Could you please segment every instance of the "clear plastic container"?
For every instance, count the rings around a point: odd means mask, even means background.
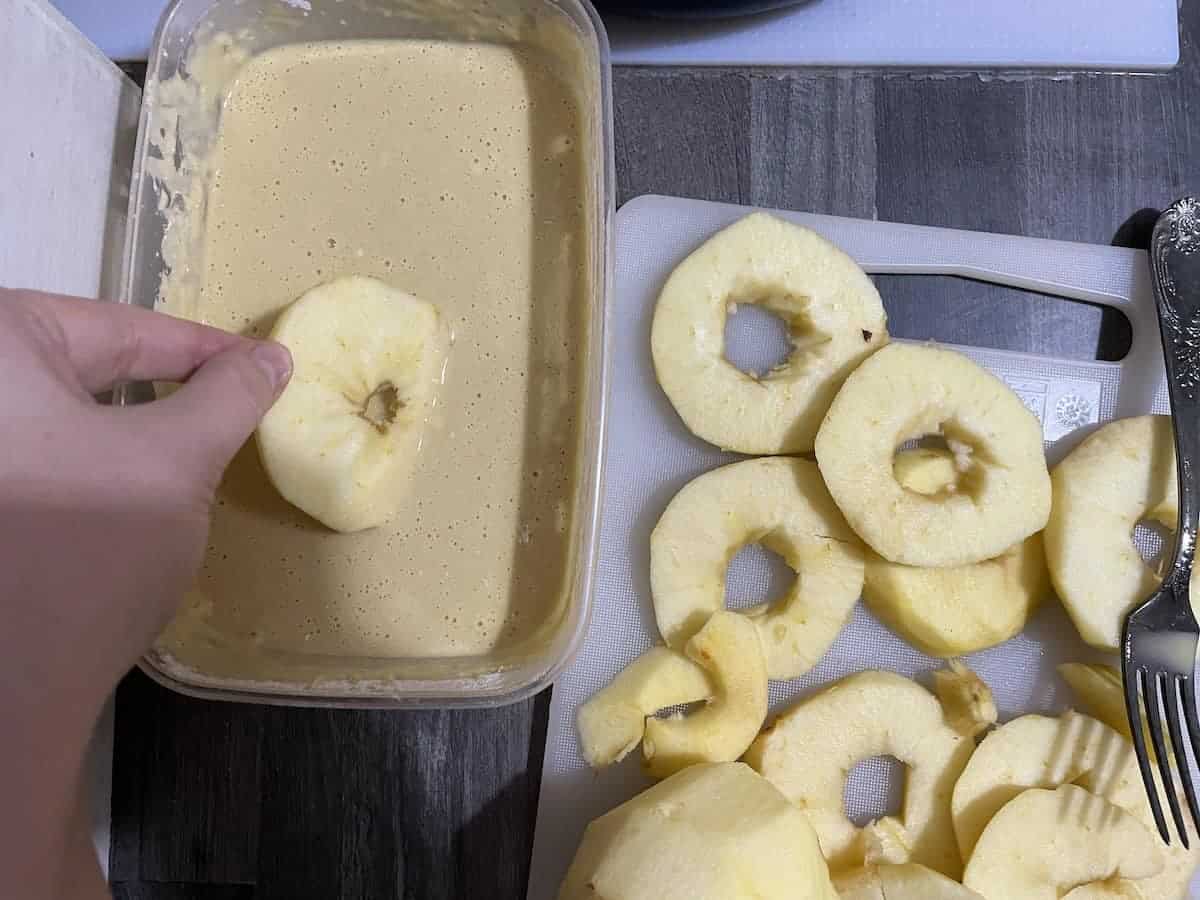
[[[580,647],[590,617],[597,547],[608,372],[608,296],[611,278],[611,223],[614,201],[612,125],[609,49],[602,24],[586,0],[312,0],[175,0],[160,21],[150,57],[134,167],[121,300],[153,308],[164,268],[165,205],[187,192],[187,172],[179,172],[170,195],[153,171],[165,155],[153,146],[166,124],[157,88],[181,71],[197,34],[234,33],[251,56],[280,45],[304,41],[370,39],[418,39],[511,42],[513,21],[557,16],[578,42],[576,61],[587,76],[575,87],[585,110],[584,157],[589,194],[590,296],[582,378],[581,429],[568,581],[570,588],[560,619],[542,645],[520,658],[479,656],[410,659],[325,657],[275,651],[274,669],[286,668],[288,678],[259,682],[231,681],[183,667],[166,654],[153,649],[140,664],[157,682],[182,693],[206,698],[291,705],[369,707],[492,706],[515,702],[547,687]],[[194,133],[215,133],[220,98],[210,98],[202,115],[210,121],[175,124]],[[118,392],[118,403],[134,403],[146,396],[143,386],[131,385]],[[354,677],[327,677],[332,670],[343,674],[350,667]]]

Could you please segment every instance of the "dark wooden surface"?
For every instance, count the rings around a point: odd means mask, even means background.
[[[1200,190],[1200,4],[1184,4],[1183,64],[1168,76],[1002,77],[625,69],[615,72],[616,154],[620,201],[652,192],[845,215],[1097,242],[1136,243],[1144,237],[1148,212],[1187,190]],[[173,695],[134,673],[118,689],[111,868],[117,897],[129,900],[270,900],[523,898],[527,876],[545,729],[547,695],[496,711],[395,713],[293,710],[200,702]],[[1128,334],[1120,319],[1091,307],[944,279],[889,277],[880,282],[894,333],[1085,358],[1120,357]]]

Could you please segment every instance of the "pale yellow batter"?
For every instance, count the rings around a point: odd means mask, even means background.
[[[222,486],[190,626],[171,629],[162,649],[208,674],[242,678],[264,673],[253,652],[215,652],[226,641],[253,649],[337,656],[457,657],[516,652],[545,634],[562,615],[573,509],[581,367],[588,304],[584,185],[578,101],[536,48],[441,42],[380,41],[286,45],[253,58],[240,70],[223,108],[206,200],[203,274],[198,295],[164,289],[164,309],[253,335],[266,335],[280,309],[314,285],[344,274],[372,275],[437,306],[454,332],[445,379],[405,506],[387,526],[353,535],[334,534],[285,502],[268,482],[252,441],[238,455]]]

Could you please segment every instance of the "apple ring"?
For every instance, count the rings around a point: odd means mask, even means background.
[[[658,298],[651,334],[652,353],[657,379],[686,426],[697,436],[724,449],[751,454],[784,454],[810,451],[821,419],[845,377],[865,358],[887,342],[886,316],[878,293],[870,279],[849,256],[815,232],[763,213],[752,214],[719,232],[692,253],[671,273]],[[754,303],[784,320],[794,349],[786,361],[761,377],[745,374],[724,357],[726,317],[732,303]]]
[[[969,859],[988,823],[1010,799],[1031,788],[1053,789],[1063,784],[1078,784],[1103,799],[1140,817],[1146,798],[1131,744],[1115,731],[1092,717],[1068,710],[1061,718],[1027,714],[1006,723],[984,737],[955,786],[952,799],[954,826],[961,852]]]
[[[651,585],[658,628],[669,646],[680,649],[714,612],[725,607],[726,571],[730,561],[742,546],[756,542],[781,556],[797,574],[795,583],[782,600],[743,611],[759,629],[771,679],[793,678],[812,668],[845,626],[861,591],[863,580],[863,549],[827,493],[816,465],[804,460],[778,457],[747,460],[707,472],[685,485],[667,506],[650,538]]]
[[[744,759],[809,815],[832,872],[863,866],[861,830],[845,815],[843,798],[849,773],[858,762],[878,756],[891,756],[908,766],[905,778],[904,805],[899,819],[911,845],[911,861],[958,879],[962,866],[949,806],[953,789],[974,748],[974,742],[947,725],[940,701],[915,682],[891,672],[868,671],[848,676],[791,708],[753,742]]]
[[[1150,830],[1155,825],[1130,741],[1118,728],[1081,713],[1070,711],[1057,718],[1029,714],[1010,721],[989,734],[980,744],[955,786],[952,802],[955,830],[963,855],[969,858],[986,827],[1008,800],[1031,788],[1053,789],[1063,784],[1076,784],[1138,819]],[[1163,866],[1160,871],[1136,882],[1142,900],[1183,900],[1200,859],[1200,847],[1185,848],[1178,843],[1162,849]],[[1109,707],[1115,716],[1115,705],[1120,703],[1120,725],[1127,729],[1120,682],[1104,681]]]
[[[1093,433],[1056,466],[1052,474],[1053,508],[1044,535],[1049,573],[1057,592],[1084,641],[1099,648],[1115,650],[1118,646],[1124,617],[1132,607],[1144,601],[1158,586],[1159,579],[1143,560],[1132,540],[1135,526],[1143,519],[1154,520],[1172,529],[1177,526],[1177,487],[1173,433],[1170,416],[1147,415],[1110,422]]]
[[[680,653],[658,645],[648,650],[623,669],[611,682],[586,701],[577,711],[576,724],[581,750],[589,765],[598,769],[620,761],[642,741],[647,718],[668,707],[707,700],[715,694],[712,682],[703,668]]]
[[[1039,421],[1003,382],[960,353],[928,345],[891,344],[873,355],[848,377],[831,406],[815,441],[816,459],[829,490],[850,525],[882,558],[911,566],[944,567],[972,564],[998,556],[1043,528],[1050,514],[1051,492]],[[893,468],[896,449],[907,441],[933,434],[944,435],[964,469],[955,491],[928,496],[904,488],[897,482]]]
[[[1055,790],[1028,789],[1004,805],[990,821],[972,852],[962,883],[988,900],[1056,900],[1069,890],[1081,885],[1129,880],[1140,890],[1140,881],[1163,870],[1163,858],[1158,837],[1134,816],[1079,786],[1066,783]]]
[[[712,615],[706,624],[686,645],[687,656],[710,674],[713,690],[706,707],[689,715],[646,719],[643,743],[645,770],[654,777],[666,777],[686,767],[700,763],[735,761],[754,740],[766,717],[768,701],[768,681],[761,643],[755,629],[742,617],[721,609]]]
[[[335,531],[352,532],[381,525],[403,505],[416,467],[424,431],[434,409],[449,346],[449,330],[435,306],[372,278],[348,275],[310,289],[280,313],[269,336],[290,350],[295,368],[286,388],[262,419],[257,431],[257,444],[267,476],[286,500]]]
[[[996,558],[962,566],[935,568],[914,567],[893,563],[872,552],[867,553],[863,594],[864,603],[884,624],[922,652],[935,657],[951,658],[995,646],[1018,634],[1050,590],[1041,537],[1035,534]],[[929,496],[953,486],[959,477],[953,454],[946,450],[917,448],[896,453],[894,468],[895,478],[902,487]]]

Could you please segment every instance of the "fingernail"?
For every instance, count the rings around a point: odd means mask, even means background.
[[[282,345],[273,341],[261,341],[252,351],[252,356],[256,363],[274,387],[277,393],[281,390],[290,377],[292,369],[292,361],[289,351]]]

